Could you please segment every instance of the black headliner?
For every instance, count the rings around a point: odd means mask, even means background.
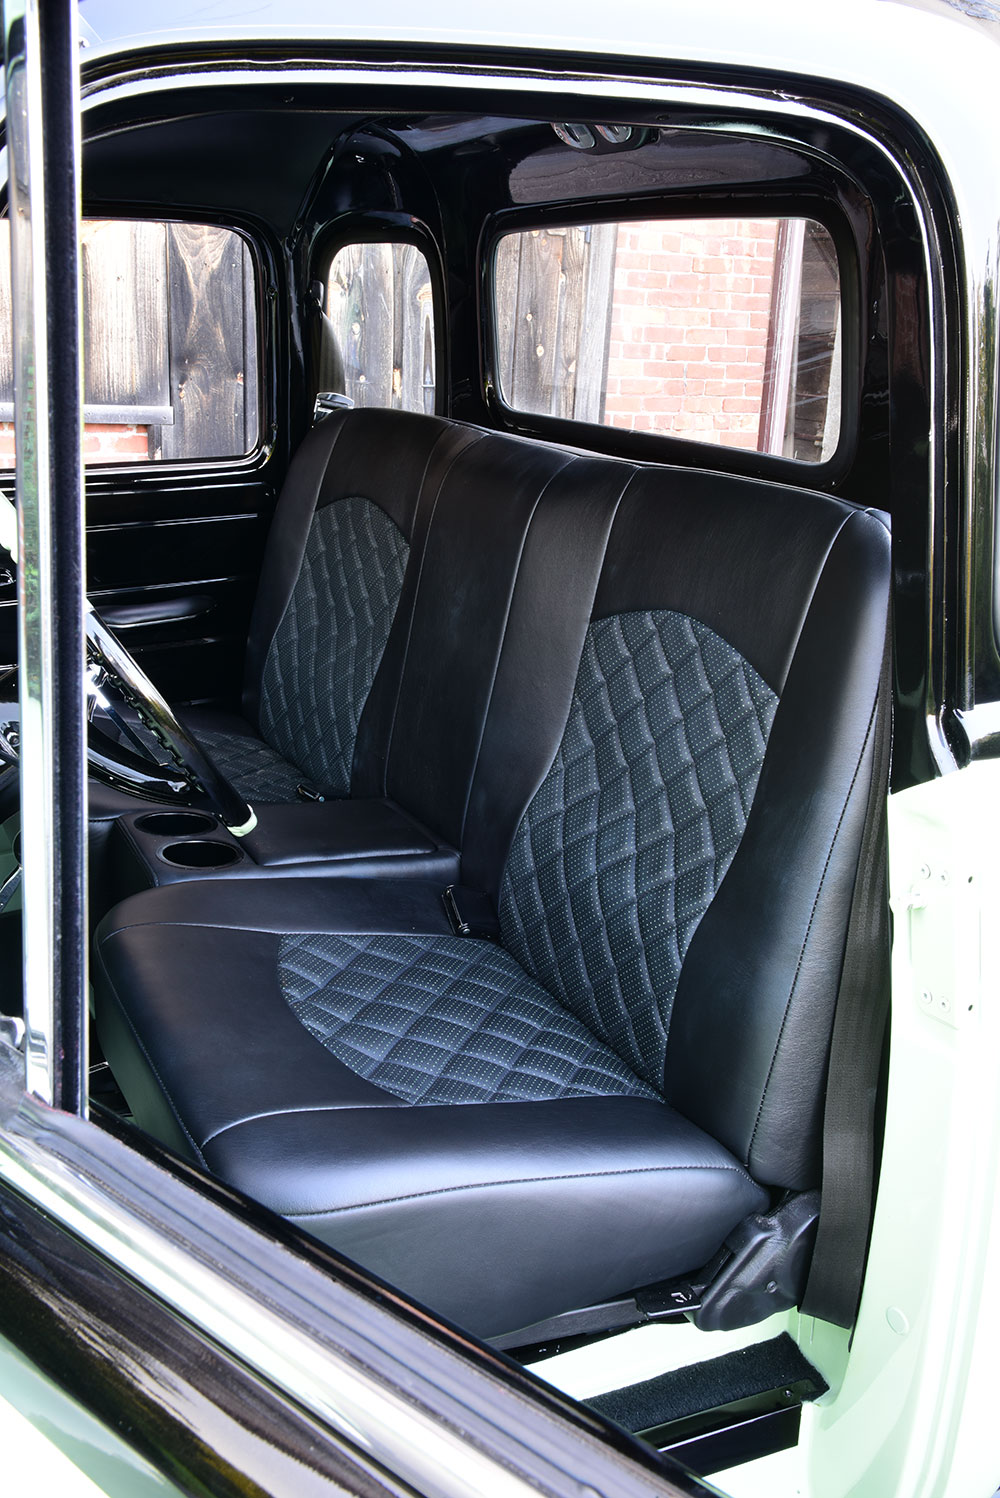
[[[203,211],[211,215],[228,213],[264,219],[281,235],[289,231],[312,179],[334,138],[358,122],[358,116],[316,111],[243,109],[235,111],[208,111],[163,122],[141,124],[87,142],[83,154],[83,193],[85,205],[134,203]]]

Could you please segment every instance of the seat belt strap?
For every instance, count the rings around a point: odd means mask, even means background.
[[[860,1299],[874,1205],[876,1107],[890,994],[890,938],[888,892],[887,806],[892,741],[892,630],[887,620],[882,666],[869,734],[874,736],[871,779],[832,1034],[823,1131],[822,1191],[816,1240],[801,1310],[805,1313],[847,1328],[854,1324]]]

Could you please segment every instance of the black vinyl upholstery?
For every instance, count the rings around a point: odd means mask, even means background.
[[[463,888],[492,914],[497,943],[454,934],[444,912],[442,880],[415,866],[406,880],[345,864],[341,878],[207,879],[150,891],[117,906],[98,930],[95,981],[100,1040],[139,1123],[186,1155],[475,1331],[492,1336],[702,1265],[741,1219],[783,1192],[816,1186],[828,1043],[865,807],[889,584],[889,541],[883,518],[833,498],[723,476],[641,467],[500,436],[436,424],[450,461],[423,475],[399,606],[357,729],[349,806],[393,805],[455,849]]]

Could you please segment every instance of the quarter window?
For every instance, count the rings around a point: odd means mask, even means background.
[[[841,298],[837,255],[831,236],[820,223],[804,218],[715,219],[653,220],[551,227],[508,234],[499,241],[495,262],[496,377],[502,399],[516,410],[773,454],[812,464],[828,459],[837,448],[841,418]]]
[[[332,347],[332,367],[328,381],[357,406],[392,408],[431,413],[435,410],[435,331],[432,282],[427,259],[415,245],[391,242],[370,242],[345,245],[334,254],[327,279],[325,308]]]
[[[232,458],[252,452],[258,441],[258,342],[253,261],[243,237],[228,229],[201,224],[151,221],[88,220],[81,229],[84,366],[84,459],[90,463],[141,463],[158,460]],[[14,452],[9,223],[2,223],[0,237],[0,466],[13,467]]]

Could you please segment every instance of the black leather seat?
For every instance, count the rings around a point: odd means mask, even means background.
[[[464,575],[438,579],[439,608],[407,642],[432,688],[396,749],[418,761],[447,741],[448,692],[487,699],[471,778],[451,807],[468,898],[496,911],[496,941],[454,935],[436,883],[414,880],[205,881],[141,894],[117,907],[98,931],[95,983],[101,1043],[141,1126],[459,1322],[493,1336],[702,1265],[746,1214],[818,1183],[821,1112],[829,1037],[864,814],[888,591],[890,545],[882,518],[834,499],[746,481],[565,456],[542,489],[531,474],[530,566],[497,592],[502,648],[459,648],[447,600],[464,594]],[[485,533],[478,566],[488,569],[492,539]]]
[[[335,414],[311,433],[288,475],[272,528],[246,656],[245,718],[204,706],[185,713],[188,725],[255,808],[259,826],[242,841],[248,855],[236,877],[282,867],[292,872],[361,873],[456,879],[468,814],[484,776],[491,782],[489,716],[521,717],[520,798],[545,770],[571,684],[612,503],[634,470],[558,449],[408,413],[360,410]],[[92,847],[138,802],[118,792],[91,786]],[[539,638],[538,604],[556,586],[577,599],[550,615]],[[554,549],[549,533],[564,522],[569,508],[578,539]],[[325,795],[322,805],[297,797],[303,782]]]
[[[329,797],[349,796],[353,756],[360,719],[380,665],[404,589],[418,570],[427,517],[420,506],[458,453],[479,436],[473,430],[427,417],[377,411],[333,413],[309,433],[291,465],[271,527],[249,634],[241,714],[208,707],[187,708],[184,719],[232,783],[253,803],[296,803],[300,784]],[[92,782],[91,822],[108,824],[137,804],[134,798]]]
[[[242,717],[196,712],[190,719],[200,739],[229,779],[252,802],[294,803],[301,782],[330,798],[349,796],[358,727],[388,642],[405,585],[419,569],[428,518],[426,500],[460,451],[479,437],[475,431],[429,417],[361,410],[334,413],[312,430],[297,453],[282,490],[271,530],[248,639]]]

